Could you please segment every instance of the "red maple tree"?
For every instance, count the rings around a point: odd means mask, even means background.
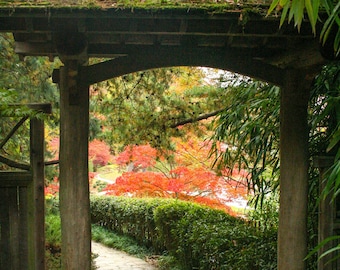
[[[95,139],[93,141],[89,142],[89,159],[92,160],[93,164],[95,167],[107,165],[110,160],[111,162],[112,157],[110,152],[110,148],[105,142]]]
[[[141,169],[146,169],[146,168],[154,166],[156,163],[157,154],[157,150],[153,148],[149,145],[129,145],[125,147],[123,152],[122,152],[117,156],[115,160],[117,164],[123,166],[127,166],[132,165],[132,171],[137,171]]]
[[[108,185],[105,190],[107,194],[114,195],[125,195],[139,197],[147,196],[152,197],[179,198],[178,199],[193,201],[213,207],[223,209],[228,212],[233,213],[225,203],[239,197],[245,197],[247,191],[245,185],[240,185],[238,181],[232,181],[223,175],[218,175],[211,169],[210,165],[212,160],[209,156],[210,144],[208,141],[201,141],[193,137],[186,142],[179,140],[173,140],[177,147],[174,160],[175,164],[167,167],[174,168],[167,171],[155,171],[154,165],[156,165],[157,151],[148,145],[144,146],[129,146],[116,158],[116,162],[121,165],[134,164],[136,170],[126,172],[116,179],[116,183]],[[137,168],[149,169],[149,171],[142,171]],[[233,174],[236,178],[236,169]]]
[[[95,140],[89,142],[89,159],[92,160],[93,164],[96,166],[103,166],[108,164],[112,159],[113,158],[110,152],[110,147],[104,142],[97,139],[93,139]],[[52,155],[54,159],[58,159],[59,155],[59,141],[60,141],[59,137],[53,137],[49,142],[47,148]]]

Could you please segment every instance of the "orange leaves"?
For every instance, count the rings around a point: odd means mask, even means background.
[[[167,192],[166,184],[164,180],[164,176],[160,173],[154,172],[126,172],[116,179],[116,183],[108,185],[104,190],[107,194],[112,195],[126,195],[140,197],[144,196],[155,197],[168,197]]]
[[[119,165],[127,165],[132,163],[135,171],[139,168],[146,168],[155,165],[157,156],[157,150],[153,148],[149,145],[137,145],[133,146],[129,145],[130,146],[126,146],[123,152],[119,154],[119,155],[116,159],[116,163]]]
[[[121,177],[117,178],[116,183],[107,186],[105,190],[108,195],[126,195],[136,197],[141,197],[145,196],[152,197],[177,198],[183,200],[197,202],[214,208],[223,209],[230,213],[231,213],[230,208],[223,204],[223,202],[218,198],[217,193],[221,189],[220,178],[213,173],[213,172],[202,169],[190,169],[186,167],[179,167],[171,171],[169,175],[165,175],[157,172],[125,172]]]
[[[104,142],[96,139],[89,143],[89,159],[91,159],[93,163],[94,166],[103,166],[107,164],[110,161],[111,157],[110,149],[108,145]]]
[[[216,189],[218,185],[219,177],[216,176],[214,172],[205,169],[201,167],[201,168],[190,169],[187,167],[178,167],[170,172],[173,178],[182,183],[184,187],[184,191],[191,192],[207,193],[207,192],[211,193],[215,193]]]
[[[161,164],[157,162],[157,151],[149,145],[133,146],[127,146],[123,152],[116,158],[116,162],[120,165],[129,165],[133,164],[133,169],[123,173],[121,177],[117,178],[115,184],[108,185],[105,190],[107,194],[116,195],[124,195],[138,197],[146,196],[151,197],[178,198],[183,200],[195,202],[209,206],[213,208],[222,209],[231,214],[232,212],[226,203],[235,199],[246,196],[247,192],[247,187],[242,180],[247,174],[244,170],[223,171],[222,175],[217,175],[210,167],[211,161],[209,155],[209,151],[211,146],[210,142],[201,140],[192,135],[189,140],[185,141],[178,139],[173,140],[176,146],[176,151],[174,151],[174,163]],[[158,171],[155,167],[162,167],[163,171]],[[144,171],[147,169],[152,171]]]
[[[212,161],[209,157],[209,151],[212,144],[208,141],[203,141],[194,136],[190,136],[190,139],[186,141],[183,141],[177,138],[172,140],[176,143],[176,151],[175,160],[178,165],[183,166],[190,166],[199,167],[203,166],[209,168]]]
[[[56,176],[53,181],[49,185],[45,187],[45,196],[49,196],[52,197],[56,196],[59,192],[59,184],[58,179]]]
[[[110,147],[104,142],[96,139],[90,142],[89,143],[89,159],[92,160],[94,165],[97,166],[103,166],[107,164],[112,158],[110,151]],[[59,137],[55,137],[50,140],[48,145],[47,148],[52,154],[54,158],[58,158],[59,154],[59,147],[60,141]]]

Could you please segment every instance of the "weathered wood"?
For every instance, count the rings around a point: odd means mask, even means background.
[[[19,121],[12,129],[9,133],[3,140],[0,144],[0,149],[4,148],[3,147],[14,134],[19,128],[29,117],[30,116],[26,116],[22,118]]]
[[[270,82],[277,85],[282,85],[284,82],[281,69],[263,62],[253,59],[254,55],[243,49],[237,48],[230,49],[220,48],[197,48],[188,46],[179,48],[168,46],[140,47],[135,46],[129,53],[129,56],[117,58],[93,65],[82,67],[82,73],[81,84],[88,85],[129,73],[155,68],[177,66],[203,66],[228,70]],[[55,73],[55,79],[58,79],[58,74]]]
[[[60,186],[60,205],[62,236],[62,269],[73,270],[89,270],[91,265],[91,235],[90,216],[89,193],[88,170],[88,141],[89,119],[89,91],[88,87],[79,87],[78,82],[78,65],[77,61],[67,61],[61,69],[60,94]]]
[[[8,188],[0,188],[0,198],[2,199],[2,203],[0,203],[0,223],[1,227],[0,236],[0,269],[7,269],[10,264],[10,259],[11,261],[10,254],[9,240],[10,230],[9,215],[8,194]]]
[[[45,262],[44,210],[44,125],[42,120],[33,118],[30,122],[30,162],[29,171],[4,171],[0,172],[0,197],[2,201],[0,205],[0,225],[1,231],[0,248],[1,252],[0,259],[0,269],[20,269],[45,270]],[[35,106],[36,109],[45,107]]]
[[[27,186],[31,181],[32,183],[32,174],[31,172],[23,171],[1,171],[0,174],[0,187],[10,187],[23,186]]]
[[[306,265],[305,258],[307,254],[307,206],[308,184],[308,137],[307,110],[309,95],[310,82],[305,80],[305,74],[301,73],[296,70],[293,70],[286,73],[284,79],[286,82],[283,86],[281,91],[280,124],[280,197],[279,223],[278,244],[278,270],[306,270]]]
[[[4,156],[0,155],[0,162],[4,163],[5,164],[10,167],[23,170],[28,170],[30,169],[30,165],[25,163],[18,162],[14,160],[12,160]]]
[[[45,210],[44,189],[44,124],[43,120],[33,118],[30,122],[30,157],[31,169],[33,180],[28,187],[29,192],[28,195],[28,225],[29,231],[28,240],[28,245],[29,269],[40,270],[45,270],[45,239],[44,214]]]
[[[19,234],[19,225],[20,211],[18,199],[17,188],[8,188],[8,192],[9,214],[10,236],[9,234],[10,240],[10,244],[9,242],[10,250],[10,263],[11,269],[20,269],[19,265],[20,265],[19,247],[20,243]]]
[[[18,231],[20,247],[19,253],[20,261],[20,269],[27,269],[29,268],[28,259],[28,232],[29,234],[28,227],[28,192],[27,187],[18,187],[17,190],[19,196],[18,197],[20,209],[19,232]]]
[[[52,112],[52,105],[49,103],[29,103],[24,105],[28,106],[27,107],[35,111],[47,114],[51,114]]]
[[[0,225],[1,229],[0,242],[0,269],[7,269],[14,270],[18,269],[22,270],[29,269],[35,269],[33,268],[29,268],[27,242],[28,238],[27,217],[27,187],[0,187],[0,197],[3,201],[0,205]]]

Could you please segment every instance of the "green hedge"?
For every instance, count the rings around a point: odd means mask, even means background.
[[[224,212],[195,204],[176,200],[152,199],[141,199],[121,197],[104,197],[92,197],[91,202],[91,214],[93,222],[111,230],[131,236],[141,243],[151,247],[158,251],[167,250],[169,254],[175,257],[180,269],[222,269],[255,270],[276,269],[276,230],[260,231],[241,219],[230,216]]]
[[[97,224],[108,229],[121,234],[128,235],[147,247],[151,247],[158,252],[164,251],[164,246],[160,239],[154,220],[154,209],[169,202],[169,201],[162,199],[144,199],[109,196],[101,196],[99,197],[91,197],[91,219],[92,223]]]

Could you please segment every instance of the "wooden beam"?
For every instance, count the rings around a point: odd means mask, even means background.
[[[32,173],[27,171],[1,171],[0,174],[0,186],[3,187],[25,186],[28,186],[29,183],[32,182]]]
[[[320,67],[324,65],[328,62],[325,58],[323,58],[320,52],[319,47],[320,47],[318,38],[313,40],[310,40],[295,46],[294,45],[294,50],[283,51],[277,54],[273,57],[267,57],[264,61],[269,64],[277,66],[283,69],[289,69],[289,68],[309,70],[309,73],[315,73],[320,71]]]
[[[45,178],[44,169],[44,121],[33,117],[30,121],[30,155],[31,171],[33,180],[28,187],[28,235],[29,239],[28,243],[29,261],[30,269],[39,270],[45,270],[45,209],[44,182]]]
[[[155,68],[178,66],[203,66],[228,70],[259,79],[278,85],[282,85],[284,81],[281,75],[282,70],[274,66],[253,59],[253,55],[247,50],[237,49],[218,48],[214,49],[208,48],[195,48],[187,47],[183,48],[165,47],[156,47],[143,47],[144,49],[137,49],[133,51],[127,56],[118,58],[89,66],[82,67],[80,80],[83,85],[89,85],[115,77],[134,72]]]
[[[29,117],[30,116],[24,116],[26,117],[21,118],[18,123],[14,126],[7,136],[0,142],[0,149],[4,148],[3,147],[14,134],[21,126]]]
[[[18,162],[14,160],[12,160],[1,155],[0,156],[0,162],[4,163],[5,164],[10,167],[22,170],[27,170],[27,172],[30,168],[30,165],[25,163]]]

